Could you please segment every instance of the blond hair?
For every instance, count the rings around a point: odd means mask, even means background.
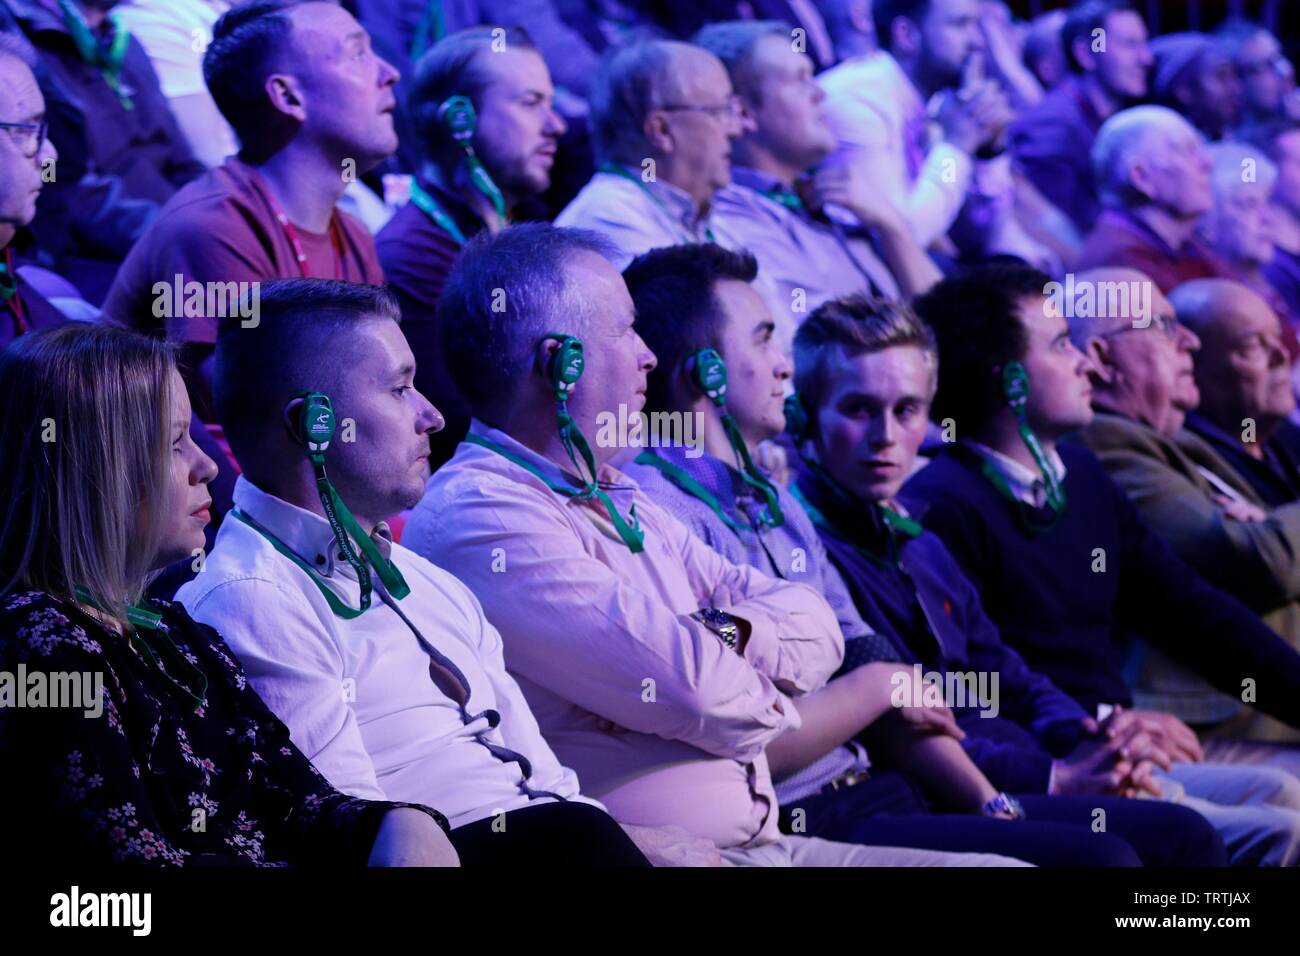
[[[126,605],[138,602],[151,579],[168,508],[173,352],[161,342],[115,328],[72,324],[21,337],[0,355],[0,522],[0,595],[21,589],[41,590],[72,601],[79,586],[89,592],[89,603],[126,626]]]

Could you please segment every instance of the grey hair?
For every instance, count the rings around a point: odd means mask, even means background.
[[[509,403],[518,384],[533,370],[537,344],[551,332],[584,336],[594,309],[587,296],[566,277],[565,267],[573,255],[590,251],[612,262],[617,252],[607,238],[594,231],[559,227],[540,222],[511,226],[494,235],[482,232],[469,242],[449,275],[438,305],[438,324],[447,364],[455,383],[478,416]]]
[[[670,103],[681,94],[681,61],[688,56],[706,54],[700,48],[678,41],[653,39],[636,42],[617,50],[604,61],[593,80],[589,95],[593,144],[598,162],[637,165],[650,153],[644,133],[644,122],[649,113]]]
[[[1135,204],[1141,198],[1132,188],[1130,178],[1137,154],[1153,137],[1174,129],[1195,129],[1180,114],[1166,107],[1153,105],[1143,105],[1119,111],[1102,124],[1092,148],[1091,162],[1101,201],[1104,206],[1111,208],[1124,208]]]
[[[758,94],[761,77],[753,68],[754,55],[759,41],[770,36],[778,36],[789,42],[791,30],[788,24],[775,20],[753,21],[734,20],[708,24],[698,31],[692,39],[694,44],[716,56],[727,69],[736,92],[752,103],[759,104]]]

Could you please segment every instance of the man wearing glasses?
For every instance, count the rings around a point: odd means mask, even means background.
[[[731,142],[745,130],[741,107],[724,66],[715,56],[698,47],[679,42],[654,40],[631,44],[612,57],[593,81],[589,104],[598,171],[556,220],[558,226],[587,228],[605,235],[617,248],[616,267],[624,268],[636,255],[666,245],[716,241],[708,218],[715,193],[730,182]]]
[[[0,31],[0,350],[22,333],[63,321],[63,314],[31,284],[34,278],[48,292],[52,282],[62,282],[56,277],[28,265],[18,272],[19,246],[25,246],[31,240],[25,229],[35,216],[37,199],[44,183],[41,169],[58,158],[55,149],[46,137],[45,102],[31,67],[35,54],[20,36]]]
[[[1152,292],[1149,324],[1128,314],[1072,318],[1071,333],[1076,346],[1090,358],[1095,418],[1079,435],[1133,501],[1145,522],[1168,542],[1175,553],[1215,585],[1247,603],[1295,648],[1300,645],[1300,505],[1295,494],[1270,500],[1257,491],[1225,442],[1261,450],[1294,407],[1287,356],[1282,347],[1279,320],[1263,299],[1239,283],[1227,280],[1199,280],[1184,284],[1173,293],[1176,307],[1139,271],[1115,268],[1083,273],[1075,281],[1094,285],[1147,283]],[[1136,687],[1144,706],[1172,712],[1189,723],[1217,723],[1241,714],[1242,729],[1253,737],[1298,739],[1270,717],[1244,714],[1240,703],[1222,695],[1159,655],[1145,654]],[[1221,421],[1226,411],[1234,421],[1231,435],[1192,411],[1199,407]],[[1249,395],[1250,401],[1227,403],[1218,399],[1221,392]],[[1246,446],[1239,443],[1243,420],[1254,420]]]

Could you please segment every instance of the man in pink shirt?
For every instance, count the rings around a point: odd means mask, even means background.
[[[442,306],[464,320],[445,327],[443,342],[452,372],[475,414],[467,440],[433,479],[406,527],[405,543],[458,576],[473,590],[505,643],[505,658],[551,746],[620,822],[654,826],[674,824],[717,845],[725,862],[741,865],[1007,865],[1007,858],[852,845],[781,834],[769,760],[781,765],[810,746],[795,701],[822,685],[843,659],[843,639],[835,615],[815,590],[727,562],[648,498],[610,463],[624,445],[611,421],[636,418],[655,359],[633,328],[634,307],[606,242],[595,234],[534,223],[474,239],[448,279]],[[862,693],[844,703],[853,718],[873,719],[889,707],[889,682],[863,678]],[[824,751],[843,742],[826,738]]]

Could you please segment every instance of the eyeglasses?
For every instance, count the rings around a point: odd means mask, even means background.
[[[737,118],[742,115],[743,109],[741,98],[735,93],[728,97],[727,103],[716,105],[665,105],[656,108],[663,111],[679,111],[702,112],[707,113],[715,119],[724,119]]]
[[[1153,315],[1148,326],[1130,325],[1101,334],[1100,338],[1108,338],[1134,331],[1144,331],[1148,329],[1153,329],[1163,333],[1166,337],[1172,340],[1178,340],[1185,328],[1174,315]]]
[[[27,158],[35,157],[47,139],[48,129],[48,121],[43,118],[35,123],[22,123],[0,122],[0,129],[8,130],[10,137]]]
[[[1239,64],[1239,73],[1244,77],[1252,77],[1271,71],[1282,77],[1289,77],[1294,71],[1291,63],[1284,55],[1280,54],[1265,59]]]

